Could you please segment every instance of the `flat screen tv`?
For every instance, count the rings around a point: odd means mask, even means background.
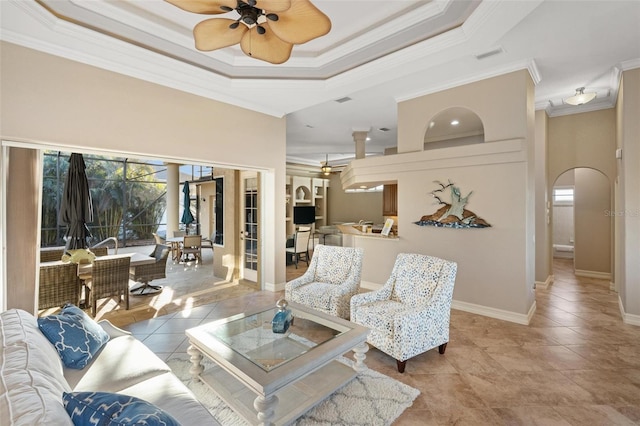
[[[293,206],[293,224],[310,224],[315,222],[315,206]]]

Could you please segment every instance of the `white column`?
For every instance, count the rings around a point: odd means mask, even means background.
[[[179,186],[180,186],[179,177],[179,165],[174,163],[167,163],[167,195],[166,199],[167,201],[167,237],[173,237],[173,232],[179,230],[179,211],[180,199],[179,195],[180,191]]]
[[[355,143],[355,158],[358,159],[365,158],[366,153],[365,146],[365,142],[369,131],[355,131],[352,133]]]

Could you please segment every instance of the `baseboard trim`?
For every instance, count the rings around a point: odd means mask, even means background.
[[[287,283],[281,283],[277,284],[273,283],[265,283],[264,288],[265,291],[277,292],[285,290],[285,284]]]
[[[377,290],[383,287],[383,285],[382,284],[366,281],[361,281],[360,287],[364,289],[370,290],[373,291]]]
[[[538,281],[535,282],[536,289],[540,288],[541,289],[547,289],[553,282],[553,275],[549,275],[544,282]]]
[[[581,270],[577,270],[577,269],[573,272],[576,276],[592,278],[610,280],[612,279],[611,273],[593,271]]]
[[[536,310],[536,302],[534,301],[527,314],[521,314],[513,312],[485,306],[454,300],[452,302],[452,309],[454,309],[485,316],[498,319],[525,325],[529,324]]]
[[[630,314],[625,313],[624,307],[621,299],[619,295],[618,299],[619,303],[619,307],[623,321],[624,323],[636,326],[640,326],[640,315]]]

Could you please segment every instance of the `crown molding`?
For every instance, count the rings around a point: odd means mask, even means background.
[[[417,91],[403,96],[395,97],[396,102],[402,102],[456,87],[484,80],[524,69],[528,70],[535,84],[540,81],[538,77],[534,77],[537,73],[537,68],[534,60],[527,60],[525,61],[518,61],[480,74],[476,73],[472,76],[466,76],[462,78],[449,81],[441,85],[435,85],[423,90]]]

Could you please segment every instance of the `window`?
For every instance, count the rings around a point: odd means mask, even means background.
[[[215,237],[214,244],[219,245],[224,245],[224,177],[218,177],[214,179],[216,186],[216,190],[214,210],[214,217]]]
[[[553,192],[553,201],[555,205],[573,205],[574,197],[574,187],[554,187]]]

